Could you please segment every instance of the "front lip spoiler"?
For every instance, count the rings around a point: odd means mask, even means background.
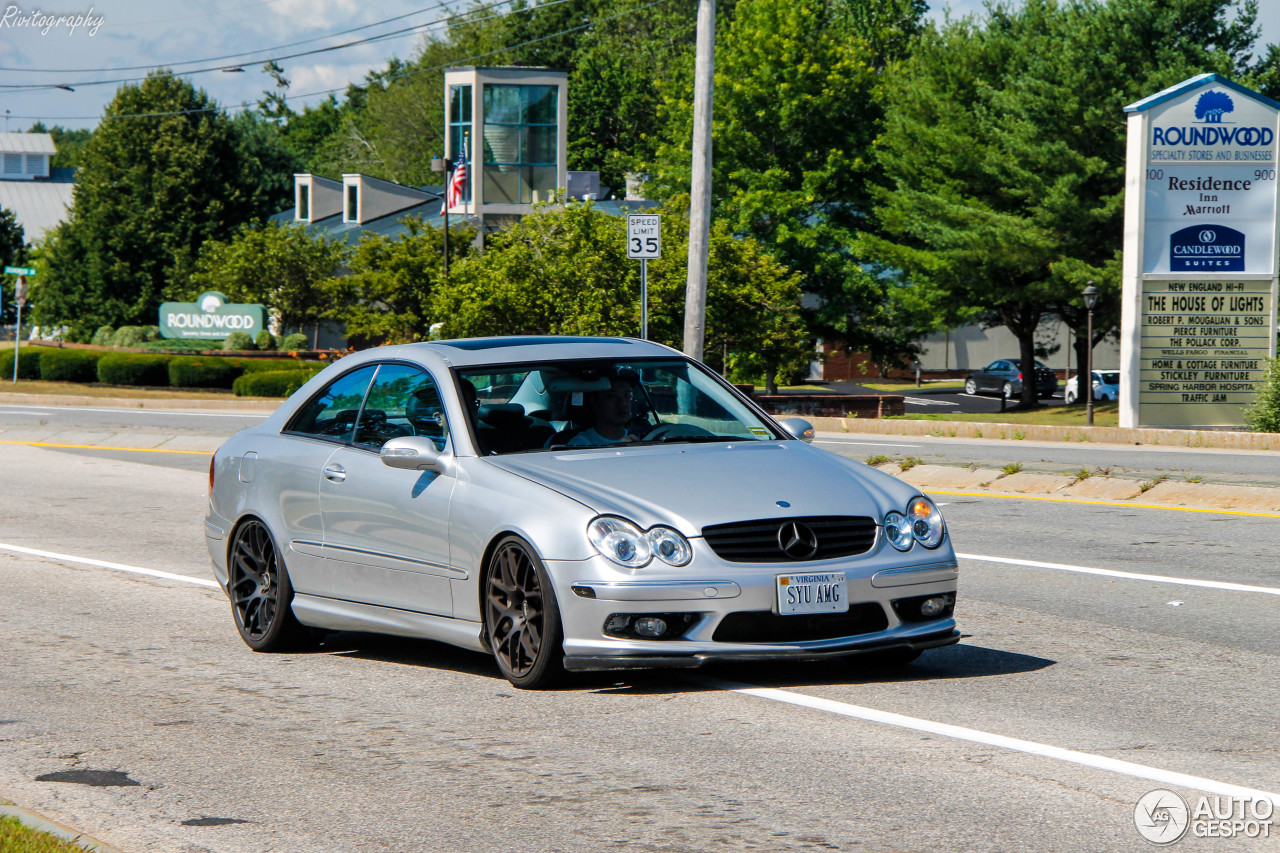
[[[959,630],[951,629],[914,638],[884,641],[872,644],[859,643],[856,639],[844,646],[814,651],[801,649],[758,653],[746,652],[723,653],[707,652],[688,655],[668,655],[566,656],[563,661],[566,671],[576,672],[658,668],[699,668],[709,663],[718,662],[789,660],[815,660],[895,649],[927,650],[957,643],[961,636]]]

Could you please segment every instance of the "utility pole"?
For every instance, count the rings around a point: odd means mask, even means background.
[[[684,354],[701,361],[705,334],[708,250],[710,222],[712,152],[712,103],[713,99],[715,20],[715,0],[698,0],[694,101],[693,149],[688,267],[684,337]]]

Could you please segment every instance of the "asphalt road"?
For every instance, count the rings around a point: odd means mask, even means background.
[[[1277,594],[1280,590],[1274,519],[993,498],[940,498],[963,565],[959,617],[966,638],[897,674],[838,663],[721,667],[690,675],[667,672],[592,675],[546,694],[513,691],[486,657],[424,642],[341,634],[310,654],[256,655],[235,634],[224,596],[210,584],[201,526],[207,482],[200,471],[0,444],[8,487],[0,496],[0,795],[129,852],[416,851],[1148,850],[1133,826],[1135,802],[1153,788],[1168,787],[1194,802],[1204,789],[1280,791]],[[1277,840],[1187,838],[1179,850],[1276,850]],[[129,566],[171,573],[170,578],[131,573]]]

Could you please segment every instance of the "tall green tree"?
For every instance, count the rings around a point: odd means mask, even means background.
[[[977,313],[989,322],[1006,326],[1018,339],[1024,364],[1036,357],[1036,331],[1046,317],[1056,313],[1078,328],[1083,316],[1079,295],[1088,279],[1096,281],[1103,306],[1117,306],[1122,233],[1125,130],[1122,107],[1192,75],[1210,70],[1247,82],[1254,70],[1249,52],[1256,35],[1253,3],[1230,0],[1027,0],[1022,4],[995,3],[982,18],[972,17],[925,31],[910,56],[887,76],[884,92],[886,116],[876,155],[885,179],[876,194],[875,236],[863,243],[881,263],[908,271],[916,285],[932,291],[940,314],[955,322]],[[1021,406],[1035,404],[1034,384],[1024,382]]]
[[[894,294],[889,280],[870,268],[857,251],[856,236],[872,206],[867,187],[876,167],[870,149],[881,128],[882,102],[876,97],[888,64],[909,50],[927,6],[920,0],[740,0],[719,41],[716,59],[713,190],[717,214],[736,231],[760,239],[781,261],[802,274],[804,290],[812,294],[810,318],[815,334],[840,337],[853,348],[884,353],[919,332],[921,323],[905,323],[909,316],[881,310]],[[687,78],[671,76],[662,113],[670,132],[658,153],[656,182],[663,195],[688,188],[691,103]]]
[[[12,211],[0,207],[0,265],[25,265],[27,256],[23,230]],[[13,288],[15,282],[13,278],[6,276],[0,280],[4,287],[4,292],[0,294],[0,324],[11,324],[16,321],[16,314]]]
[[[518,334],[638,335],[641,323],[639,265],[625,256],[625,220],[601,212],[588,203],[544,207],[487,240],[485,252],[458,265],[447,284],[435,286],[430,313],[442,323],[441,334],[447,337]],[[776,261],[754,238],[739,239],[721,222],[713,228],[709,249],[706,349],[710,363],[774,387],[778,375],[789,375],[807,365],[810,352],[799,308],[800,294],[797,276]],[[649,338],[675,346],[682,337],[688,232],[687,197],[674,200],[663,212],[663,257],[649,263]]]
[[[229,242],[210,240],[205,243],[185,289],[176,295],[189,300],[208,290],[224,292],[233,302],[262,304],[278,314],[283,333],[299,331],[315,333],[318,324],[331,303],[321,284],[330,278],[346,260],[349,254],[346,244],[320,236],[312,237],[301,224],[293,223],[282,225],[273,222],[263,226],[246,225]]]
[[[349,261],[347,270],[325,282],[323,287],[331,308],[324,316],[343,322],[349,339],[357,345],[375,345],[387,343],[404,343],[429,339],[433,315],[431,304],[436,290],[444,285],[444,231],[425,225],[418,217],[404,217],[407,233],[397,238],[370,234],[361,238]],[[451,267],[471,255],[475,230],[463,224],[450,229],[449,254]]]
[[[260,176],[242,167],[234,125],[207,94],[166,72],[157,71],[137,85],[123,85],[105,111],[102,121],[83,151],[70,218],[50,233],[46,254],[49,275],[41,280],[32,320],[42,325],[68,325],[72,339],[87,339],[99,325],[154,325],[157,308],[170,284],[184,283],[205,240],[228,237],[240,224],[273,212],[269,194],[259,192]]]

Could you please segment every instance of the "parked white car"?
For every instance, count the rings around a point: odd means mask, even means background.
[[[1093,395],[1095,402],[1108,401],[1116,401],[1118,398],[1120,375],[1119,371],[1093,371]],[[1075,403],[1079,396],[1078,375],[1067,380],[1065,394],[1065,402],[1069,405]]]

